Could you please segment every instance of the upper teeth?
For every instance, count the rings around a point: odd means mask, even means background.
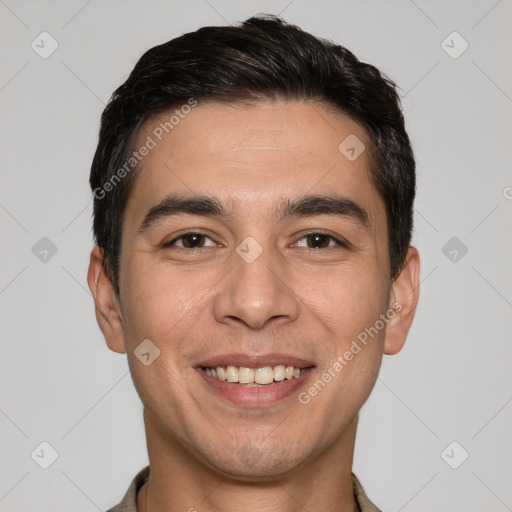
[[[253,369],[245,367],[227,366],[217,366],[216,368],[206,367],[203,368],[206,374],[222,381],[227,381],[232,383],[249,384],[255,383],[258,384],[269,384],[275,381],[282,381],[286,379],[298,378],[303,373],[303,369],[292,366],[278,365],[273,367],[269,366],[261,367],[257,369]]]

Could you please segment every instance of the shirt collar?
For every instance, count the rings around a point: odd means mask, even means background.
[[[137,512],[137,494],[139,490],[148,479],[151,467],[147,466],[140,471],[139,471],[132,481],[121,502],[117,505],[109,510],[107,512]],[[368,498],[365,493],[362,486],[356,476],[352,473],[352,479],[354,496],[361,512],[381,512]]]

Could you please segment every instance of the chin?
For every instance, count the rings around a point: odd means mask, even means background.
[[[249,482],[262,482],[281,477],[296,469],[301,459],[301,454],[290,451],[290,447],[285,447],[285,443],[279,446],[275,444],[262,447],[251,441],[243,443],[238,443],[238,447],[231,445],[226,452],[223,448],[219,448],[217,453],[210,453],[202,455],[209,466],[217,472],[234,480]],[[225,456],[219,456],[220,451]]]

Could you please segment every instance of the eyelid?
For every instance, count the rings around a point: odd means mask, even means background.
[[[168,241],[164,241],[161,245],[162,248],[166,248],[171,246],[175,244],[179,240],[185,236],[191,234],[195,234],[203,236],[209,239],[217,245],[223,245],[216,242],[212,237],[205,233],[200,229],[194,229],[192,228],[181,232]],[[179,248],[187,250],[192,250],[190,249],[178,246]],[[203,249],[206,247],[199,247],[198,249]]]
[[[300,241],[309,236],[315,235],[317,234],[329,237],[340,247],[348,248],[352,245],[347,240],[335,233],[329,231],[319,230],[313,230],[300,233],[294,236],[298,237],[292,246],[297,244]],[[209,235],[198,228],[191,228],[181,232],[170,240],[162,243],[161,246],[165,248],[172,246],[180,239],[189,234],[195,234],[203,236],[209,239],[217,245],[223,246],[217,242]],[[311,250],[318,251],[316,248],[306,248]],[[204,249],[205,247],[194,248],[197,249]],[[186,250],[192,250],[187,248],[182,248]]]
[[[337,245],[348,249],[352,245],[347,240],[337,234],[329,231],[319,230],[309,231],[304,233],[300,233],[295,236],[299,236],[296,241],[293,245],[297,244],[301,240],[309,236],[318,234],[329,237],[335,241]],[[319,250],[314,248],[306,248],[312,250]]]

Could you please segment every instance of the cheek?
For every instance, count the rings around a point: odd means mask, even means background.
[[[124,271],[125,283],[123,296],[124,309],[126,313],[125,329],[130,339],[126,340],[129,344],[139,342],[146,338],[153,340],[158,346],[168,346],[172,337],[172,343],[175,349],[179,344],[179,340],[188,333],[207,302],[208,283],[204,283],[204,279],[199,280],[187,275],[183,270],[179,268],[172,270],[164,264],[155,262],[155,258],[149,255],[135,253],[132,258],[126,265]]]
[[[170,411],[180,411],[185,414],[180,408],[187,405],[188,393],[183,393],[184,387],[182,376],[189,347],[193,345],[191,337],[197,334],[196,325],[199,317],[204,314],[204,303],[200,301],[200,293],[192,280],[184,278],[183,272],[179,270],[172,272],[163,265],[155,264],[154,259],[146,255],[135,254],[131,261],[126,264],[126,271],[123,327],[125,339],[128,350],[128,360],[134,384],[143,404],[155,413],[155,417],[164,416],[167,424],[175,424]],[[145,365],[138,357],[142,352],[138,347],[145,341],[150,340],[149,349],[144,349],[152,358],[154,354],[159,354],[149,365]]]
[[[305,303],[309,305],[334,335],[337,344],[344,344],[350,341],[366,328],[374,324],[386,306],[388,292],[382,277],[374,265],[347,264],[337,269],[331,269],[325,274],[319,274],[310,280],[309,285],[301,290],[301,294]]]

